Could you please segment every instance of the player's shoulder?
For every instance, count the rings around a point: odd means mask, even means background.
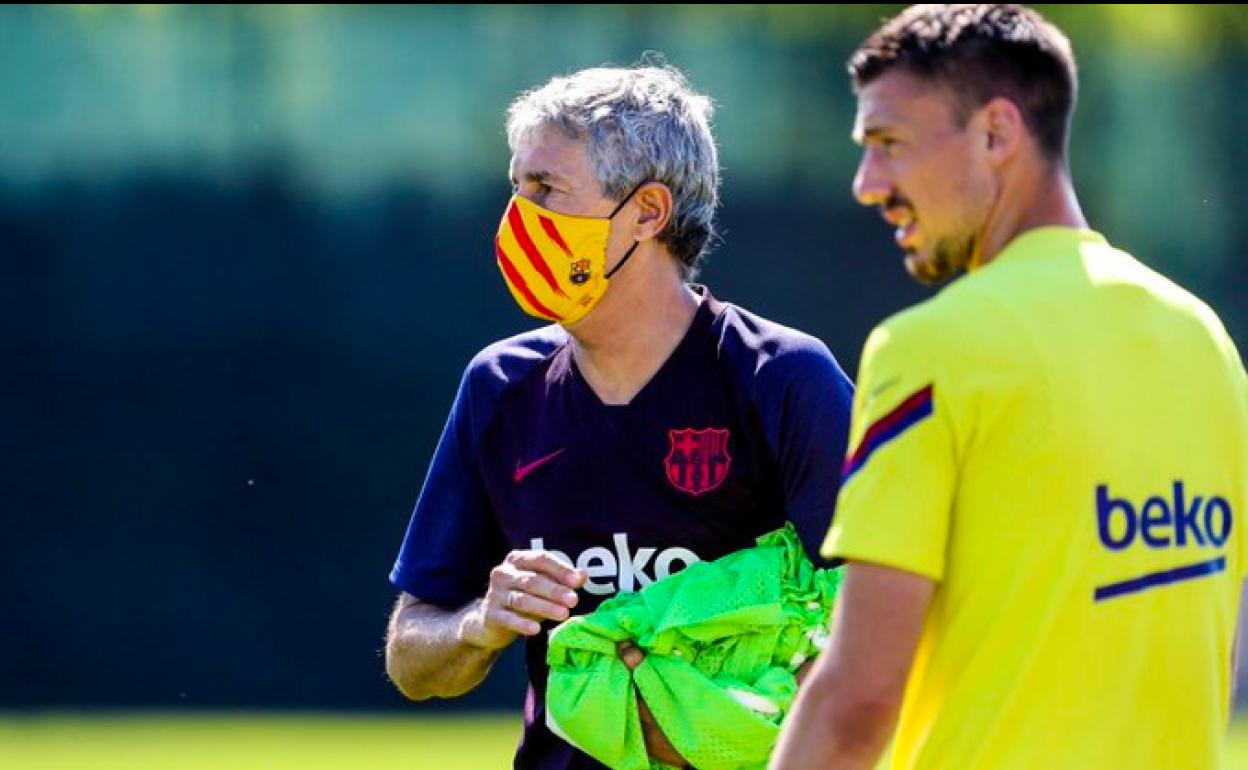
[[[827,346],[819,339],[810,334],[766,318],[732,303],[721,303],[712,327],[716,335],[720,354],[736,365],[744,375],[751,377],[795,376],[813,371],[840,371],[839,365]]]
[[[1221,319],[1213,308],[1193,292],[1121,249],[1113,246],[1103,239],[1091,247],[1095,253],[1095,280],[1098,286],[1130,287],[1135,292],[1143,292],[1151,306],[1149,310],[1154,323],[1163,323],[1171,334],[1176,334],[1188,345],[1195,345],[1207,340],[1219,349],[1234,369],[1239,367],[1238,353]]]
[[[1019,322],[1003,303],[1002,295],[988,289],[983,282],[958,279],[934,296],[889,316],[875,326],[864,344],[859,372],[860,380],[905,378],[915,375],[942,381],[947,393],[951,387],[967,393],[986,378],[990,380],[1007,370],[1023,381],[1034,379],[1045,361],[1026,342],[1029,338],[1019,326]]]
[[[1229,338],[1222,321],[1212,307],[1195,294],[1170,278],[1139,261],[1126,252],[1110,247],[1119,259],[1120,273],[1149,292],[1156,301],[1168,309],[1172,315],[1188,319],[1201,327],[1203,331],[1220,340]]]
[[[473,357],[466,368],[464,378],[465,384],[476,391],[486,391],[496,395],[526,378],[554,353],[567,343],[569,334],[561,327],[553,324],[503,339],[486,346]]]
[[[961,281],[957,281],[943,289],[936,295],[889,315],[875,326],[866,342],[867,349],[882,347],[919,351],[938,352],[943,355],[954,353],[972,337],[980,333],[984,325],[984,317],[987,312],[986,303],[980,293],[966,290],[967,286]]]

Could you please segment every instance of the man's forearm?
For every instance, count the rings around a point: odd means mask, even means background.
[[[818,657],[786,723],[769,767],[773,770],[872,770],[890,738],[903,702],[905,689],[935,584],[929,578],[873,564],[849,562],[837,602],[828,648]]]
[[[803,688],[770,764],[772,770],[873,770],[889,740],[896,715],[889,706],[879,705],[838,703],[833,693],[816,685]]]
[[[389,677],[405,696],[413,700],[423,700],[433,697],[453,697],[471,690],[483,680],[499,654],[499,650],[488,650],[465,643],[459,639],[459,629],[465,615],[474,608],[477,600],[457,611],[449,611],[427,604],[416,602],[404,605],[404,597],[392,616],[386,643],[386,667]]]

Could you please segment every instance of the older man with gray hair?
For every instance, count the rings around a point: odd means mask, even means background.
[[[480,683],[503,648],[525,636],[530,689],[515,767],[566,770],[603,767],[549,730],[544,715],[546,636],[542,631],[576,613],[591,611],[616,592],[637,590],[691,564],[752,546],[756,537],[792,521],[811,554],[832,517],[848,429],[852,386],[823,343],[713,298],[705,288],[690,283],[713,237],[719,180],[717,151],[710,128],[711,102],[671,66],[586,69],[521,95],[509,108],[507,125],[513,190],[495,240],[495,255],[505,284],[523,311],[550,324],[488,346],[468,364],[390,577],[401,593],[390,621],[386,649],[387,672],[411,700],[461,695]],[[654,759],[676,767],[685,765],[639,702],[647,748]],[[621,653],[631,667],[642,655],[633,647]]]

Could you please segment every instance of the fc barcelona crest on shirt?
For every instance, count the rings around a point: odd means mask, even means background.
[[[664,461],[668,480],[678,489],[694,496],[702,495],[719,487],[726,480],[731,464],[731,457],[728,452],[729,430],[713,428],[669,430],[670,450]]]

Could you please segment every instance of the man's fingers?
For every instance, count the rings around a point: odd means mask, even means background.
[[[505,560],[491,571],[489,589],[485,597],[482,620],[487,627],[525,636],[533,636],[541,632],[540,621],[548,620],[559,622],[567,619],[579,601],[574,589],[584,583],[584,574],[568,567],[546,551],[511,551]]]
[[[513,589],[509,591],[504,602],[504,608],[513,613],[530,617],[560,621],[566,620],[569,615],[569,607],[548,601],[537,596]]]
[[[643,662],[645,655],[641,649],[627,642],[621,642],[617,644],[617,653],[620,659],[630,671],[634,670]]]
[[[491,624],[505,628],[514,633],[525,636],[533,636],[541,632],[541,626],[537,621],[508,610],[500,606],[494,606],[487,611],[486,615],[487,619]]]
[[[507,607],[507,592],[531,595],[538,598],[570,609],[577,605],[578,599],[576,592],[562,583],[545,574],[523,568],[524,560],[517,557],[513,560],[514,553],[504,563],[499,565],[492,570],[490,579],[491,589],[503,597],[503,604]]]
[[[521,571],[534,572],[544,575],[570,589],[578,589],[584,585],[586,578],[585,573],[570,567],[556,558],[549,551],[512,551],[507,558],[507,563]]]
[[[519,572],[514,575],[511,586],[519,591],[568,608],[575,607],[578,601],[577,593],[563,584],[559,583],[544,575],[533,572]]]

